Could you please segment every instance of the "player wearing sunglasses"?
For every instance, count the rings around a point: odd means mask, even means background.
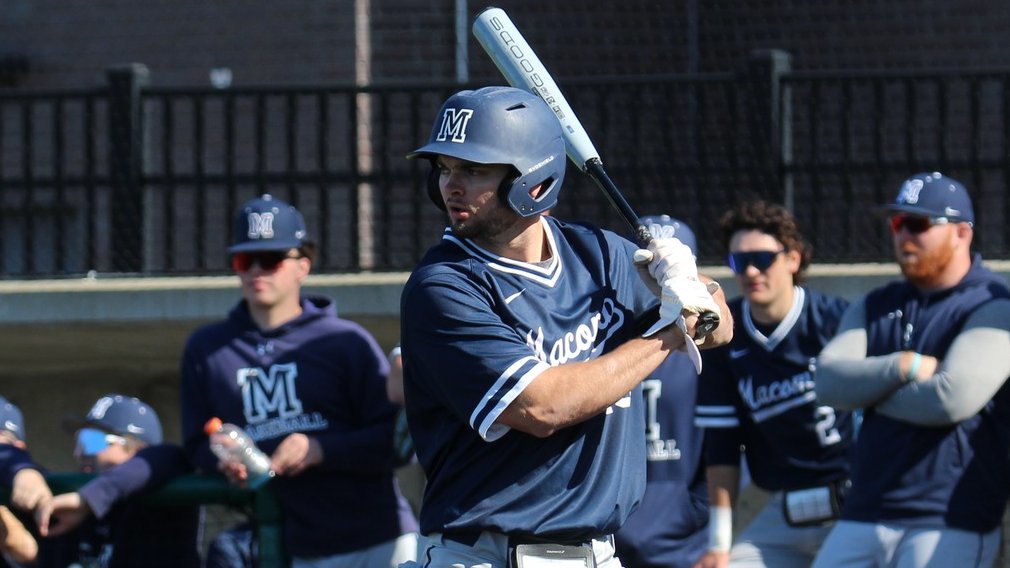
[[[1010,369],[1010,290],[1004,280],[984,266],[980,255],[971,252],[975,218],[971,199],[963,183],[937,172],[923,172],[904,180],[895,201],[886,206],[895,256],[904,278],[871,291],[846,312],[838,335],[823,349],[818,369],[817,395],[826,402],[850,409],[864,408],[864,418],[853,454],[852,487],[840,520],[825,543],[815,565],[819,568],[850,566],[893,566],[991,566],[1000,548],[1000,523],[1010,491],[1010,444],[1006,434],[1010,425],[1010,387],[1005,386]]]
[[[417,523],[395,482],[393,435],[397,409],[386,397],[387,358],[370,333],[357,324],[337,317],[334,300],[301,291],[316,254],[302,214],[292,205],[266,194],[243,204],[236,214],[234,240],[228,252],[241,286],[242,298],[225,319],[197,329],[186,343],[181,366],[182,423],[184,443],[194,463],[205,471],[221,471],[233,484],[244,485],[248,474],[241,464],[223,463],[212,453],[202,426],[213,416],[243,428],[270,459],[276,476],[269,482],[285,515],[285,550],[293,556],[293,566],[394,566],[415,556]]]
[[[161,422],[153,408],[137,398],[110,393],[98,399],[85,416],[68,420],[63,425],[74,437],[74,455],[82,472],[98,474],[76,492],[60,494],[41,504],[34,511],[35,520],[43,537],[39,557],[39,566],[125,566],[200,567],[199,541],[201,524],[199,508],[190,506],[170,507],[151,507],[130,497],[155,490],[173,478],[192,471],[182,447],[163,443]]]
[[[848,453],[853,437],[852,417],[815,400],[813,371],[817,354],[835,332],[847,302],[801,286],[811,255],[793,215],[783,207],[762,200],[743,203],[723,216],[721,225],[729,263],[742,294],[729,303],[735,326],[732,342],[707,354],[699,386],[696,424],[706,428],[705,441],[710,507],[708,550],[695,566],[709,568],[731,566],[808,567],[838,512],[837,506],[848,477]],[[732,509],[737,499],[741,476],[741,448],[755,486],[773,493],[770,501],[749,526],[734,539],[732,533]]]

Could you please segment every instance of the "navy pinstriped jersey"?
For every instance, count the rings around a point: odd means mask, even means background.
[[[845,477],[848,472],[849,452],[853,438],[852,414],[818,404],[815,395],[813,370],[817,354],[836,332],[847,301],[796,286],[793,308],[774,330],[760,331],[751,319],[746,298],[736,298],[729,305],[737,326],[731,343],[706,353],[696,409],[696,424],[706,428],[706,458],[709,464],[738,465],[742,445],[752,478],[757,486],[770,491],[793,489],[821,484]]]
[[[645,483],[645,447],[642,431],[644,417],[640,387],[597,416],[541,439],[494,423],[501,413],[529,383],[551,366],[597,358],[637,334],[635,321],[658,303],[642,282],[630,259],[635,245],[613,234],[544,217],[542,221],[551,255],[545,263],[529,264],[498,257],[447,230],[441,243],[429,250],[404,287],[401,304],[401,332],[408,420],[420,462],[428,477],[421,512],[421,533],[482,530],[563,538],[588,538],[616,531],[640,499]]]
[[[704,473],[703,448],[703,430],[694,425],[693,413],[698,387],[698,378],[692,363],[684,353],[674,353],[643,382],[643,396],[646,403],[647,481],[645,494],[639,507],[615,535],[618,556],[626,568],[671,568],[690,567],[707,550],[708,496]]]
[[[869,522],[895,520],[936,527],[947,526],[975,532],[988,532],[999,525],[1010,491],[1010,463],[1007,456],[1010,443],[1010,384],[1005,383],[988,404],[976,415],[950,426],[922,427],[891,418],[867,409],[854,452],[852,486],[842,513],[843,519]],[[993,298],[1010,298],[1010,290],[1003,279],[983,266],[980,256],[976,255],[971,269],[957,286],[931,294],[922,294],[904,280],[875,290],[866,296],[867,356],[877,356],[910,349],[942,360],[969,316]]]

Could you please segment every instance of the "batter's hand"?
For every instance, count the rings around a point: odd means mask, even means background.
[[[703,555],[693,566],[693,568],[727,568],[729,565],[730,554],[727,552],[723,552],[714,550],[710,550]]]
[[[301,473],[306,469],[322,462],[323,458],[323,451],[319,441],[302,433],[293,433],[285,438],[271,456],[272,468],[277,475],[295,476]]]
[[[19,471],[15,474],[11,491],[11,504],[25,511],[34,511],[40,506],[52,500],[53,494],[42,474],[36,469],[27,468]]]
[[[695,256],[689,247],[675,237],[654,239],[648,244],[646,249],[639,249],[633,254],[633,259],[645,282],[656,295],[660,296],[660,288],[669,280],[679,278],[689,278],[698,279]],[[651,278],[642,274],[643,269]]]
[[[35,518],[40,534],[44,537],[62,535],[72,530],[92,516],[92,510],[85,500],[76,492],[57,495],[47,503],[36,510]]]
[[[720,308],[712,296],[707,285],[698,279],[679,278],[666,281],[661,289],[660,321],[644,334],[645,338],[659,330],[674,323],[679,318],[684,315],[697,315],[703,312],[709,312],[720,313]]]

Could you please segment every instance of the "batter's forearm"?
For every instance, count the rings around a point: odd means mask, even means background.
[[[623,398],[664,361],[669,354],[683,345],[683,337],[673,325],[649,338],[634,338],[611,352],[591,360],[564,364],[548,369],[532,380],[523,391],[499,416],[497,422],[514,429],[539,437],[546,437],[563,428],[586,420],[603,412],[610,406]]]

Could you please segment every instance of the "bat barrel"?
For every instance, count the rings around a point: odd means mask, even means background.
[[[497,8],[487,8],[476,17],[471,32],[511,86],[527,90],[545,101],[561,123],[568,156],[581,169],[589,159],[600,157],[597,150],[563,94],[551,75],[504,10]]]

